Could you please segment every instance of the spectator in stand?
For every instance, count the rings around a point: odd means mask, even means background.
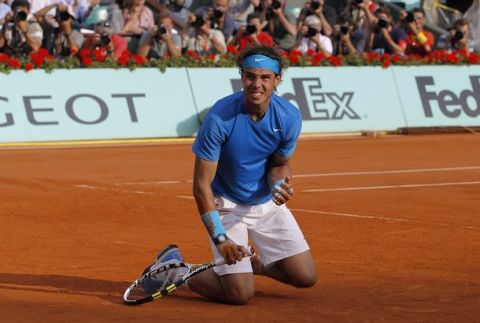
[[[469,39],[470,25],[468,20],[464,18],[460,18],[454,23],[453,27],[449,31],[445,45],[445,49],[451,51],[466,50],[468,53],[473,51],[473,44]]]
[[[307,0],[304,5],[297,19],[297,30],[300,30],[303,22],[307,16],[314,15],[320,19],[321,23],[322,31],[324,35],[330,37],[333,31],[332,27],[337,21],[337,15],[335,11],[331,6],[324,4],[324,0]]]
[[[177,57],[181,55],[182,40],[180,35],[174,27],[173,21],[167,12],[159,13],[158,25],[143,33],[141,37],[137,54],[145,58],[162,58],[167,56],[172,57]]]
[[[427,55],[433,50],[434,42],[434,35],[430,32],[424,29],[425,19],[425,11],[421,8],[415,8],[410,12],[402,14],[404,16],[402,20],[407,32],[406,45],[406,50],[405,52],[407,55],[412,54],[423,56]]]
[[[0,25],[3,25],[5,16],[10,12],[12,11],[10,6],[7,2],[6,0],[0,0]]]
[[[358,32],[355,28],[355,25],[349,19],[349,17],[343,17],[339,19],[339,24],[334,25],[333,29],[334,33],[332,38],[333,50],[333,54],[336,55],[350,56],[358,53],[362,53],[364,48],[362,44],[364,36],[362,32]]]
[[[145,0],[124,0],[122,13],[123,11],[124,24],[122,32],[123,34],[136,35],[141,35],[144,31],[148,30],[154,26],[154,21],[153,14],[150,8],[145,5]]]
[[[261,0],[229,0],[229,6],[228,13],[232,16],[235,21],[235,25],[236,29],[238,29],[247,23],[248,17],[251,13],[255,12],[255,8],[260,6]]]
[[[273,37],[267,33],[266,33],[261,30],[262,26],[262,17],[260,13],[254,12],[249,14],[247,20],[247,25],[240,26],[240,27],[230,43],[228,44],[235,46],[238,50],[242,50],[247,47],[253,45],[258,45],[262,44],[270,47],[274,46]]]
[[[290,13],[285,13],[285,7],[286,3],[285,0],[266,0],[267,6],[264,13],[267,24],[263,31],[265,31],[273,36],[274,41],[279,48],[285,51],[287,51],[295,47],[297,32],[295,17]]]
[[[191,8],[193,4],[193,0],[146,0],[147,5],[148,5],[154,10],[159,13],[165,13],[169,14],[174,23],[174,27],[179,31],[183,31],[187,29],[189,25],[189,17],[191,13]],[[198,4],[198,1],[195,1],[195,4]]]
[[[212,6],[208,7],[206,6],[198,8],[196,11],[197,14],[203,14],[207,13],[209,16],[209,20],[211,21],[214,28],[222,31],[224,35],[226,42],[228,42],[232,39],[233,33],[235,29],[235,22],[232,16],[228,12],[228,0],[213,0]]]
[[[74,16],[76,17],[75,20],[79,23],[83,22],[86,18],[89,11],[90,5],[90,1],[88,0],[68,0],[68,1],[67,5],[71,7],[73,11]]]
[[[348,0],[347,4],[344,9],[342,13],[342,15],[347,15],[351,16],[354,20],[358,20],[360,18],[365,16],[362,12],[367,8],[369,12],[373,13],[380,7],[372,0]]]
[[[84,49],[93,50],[97,49],[102,51],[106,56],[110,56],[118,59],[127,48],[127,41],[122,37],[118,35],[113,33],[113,29],[110,22],[106,20],[97,23],[94,34],[92,34],[87,36],[83,44],[82,48]]]
[[[114,34],[120,34],[124,27],[123,4],[123,0],[100,0],[100,6],[106,7],[107,11],[107,19],[110,23]]]
[[[198,55],[204,57],[214,54],[222,54],[226,53],[226,46],[224,34],[220,30],[211,28],[211,23],[210,16],[206,13],[202,14],[198,13],[195,15],[191,14],[190,21],[190,25],[193,31],[193,35],[185,37],[186,49],[193,51]]]
[[[97,24],[102,21],[106,20],[110,22],[113,32],[113,33],[117,34],[122,32],[124,24],[124,20],[122,11],[118,2],[122,0],[88,0],[89,4],[88,10],[83,15],[81,19],[81,23],[84,28],[94,30]]]
[[[30,6],[30,12],[33,16],[35,14],[40,10],[53,3],[52,2],[51,0],[29,0]],[[48,14],[48,16],[52,18],[52,21],[55,14],[55,10],[53,8]],[[57,2],[61,2],[63,1],[59,1]]]
[[[26,0],[15,0],[11,6],[12,11],[7,14],[4,19],[4,23],[0,35],[0,51],[11,56],[27,56],[32,51],[36,52],[40,49],[43,37],[43,31],[40,25],[35,21],[31,19],[29,21],[30,7],[30,3]]]
[[[36,12],[35,17],[38,23],[43,27],[45,34],[49,34],[49,37],[44,37],[42,47],[48,50],[49,53],[58,59],[70,56],[78,52],[83,43],[84,37],[78,30],[73,30],[72,23],[75,18],[72,6],[71,8],[61,3],[51,4]],[[46,14],[53,9],[56,9],[55,19],[56,27],[46,23]]]
[[[390,11],[385,7],[379,7],[373,15],[368,9],[366,11],[368,20],[373,29],[373,33],[370,34],[367,46],[367,51],[376,52],[383,55],[384,53],[391,54],[404,55],[406,47],[406,34],[404,30],[393,25],[392,17]]]
[[[325,4],[326,4],[332,7],[336,12],[339,17],[340,15],[341,17],[342,13],[349,2],[349,0],[325,0]]]
[[[352,22],[355,28],[354,28],[358,36],[359,42],[355,47],[356,47],[357,52],[362,52],[366,49],[367,45],[367,41],[372,30],[371,25],[368,20],[367,12],[373,14],[378,7],[376,3],[371,0],[348,0],[347,4],[344,10],[341,15],[343,17],[349,17],[348,19]]]
[[[322,35],[322,24],[320,19],[315,15],[311,15],[306,17],[299,32],[298,37],[296,44],[296,48],[303,53],[307,53],[309,49],[310,50],[323,53],[326,57],[330,57],[332,54],[333,48],[331,39],[329,37]]]

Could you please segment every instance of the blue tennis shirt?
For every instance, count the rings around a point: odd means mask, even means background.
[[[300,131],[302,121],[300,111],[288,101],[279,96],[272,95],[267,111],[260,121],[253,121],[246,110],[244,92],[237,92],[216,102],[207,114],[203,122],[192,148],[193,152],[200,158],[209,161],[218,161],[217,171],[211,186],[214,194],[242,204],[253,205],[264,203],[272,198],[268,181],[268,174],[267,165],[268,159],[274,152],[287,158],[293,154]]]

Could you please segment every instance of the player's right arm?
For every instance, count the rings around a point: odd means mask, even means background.
[[[195,161],[193,183],[193,194],[200,214],[208,232],[214,243],[227,264],[234,264],[244,257],[249,255],[246,249],[242,246],[236,244],[232,241],[228,239],[222,224],[218,218],[218,212],[215,205],[214,196],[211,188],[211,184],[216,173],[217,165],[217,161],[208,161],[196,156]],[[219,235],[225,236],[219,238]]]

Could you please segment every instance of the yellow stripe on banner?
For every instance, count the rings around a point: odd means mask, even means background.
[[[20,142],[0,143],[0,148],[19,147],[56,147],[71,146],[94,145],[110,145],[133,144],[138,144],[161,143],[191,143],[195,140],[192,136],[187,138],[157,138],[135,139],[123,139],[101,140],[89,140],[67,141],[56,141],[34,142]]]

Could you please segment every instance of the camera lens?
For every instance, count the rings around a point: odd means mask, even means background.
[[[349,26],[347,25],[342,25],[340,28],[340,32],[344,35],[348,33],[349,31]]]
[[[248,24],[246,27],[246,31],[248,35],[250,35],[254,34],[257,30],[256,26],[252,24]]]
[[[317,10],[320,6],[320,5],[319,1],[312,1],[310,5],[310,6],[313,10]]]
[[[464,33],[461,31],[456,31],[456,32],[454,36],[454,41],[458,41],[464,38]]]
[[[110,41],[110,36],[107,34],[102,34],[100,40],[102,45],[105,46],[109,45],[111,40]]]
[[[274,9],[277,9],[281,7],[281,2],[278,0],[273,0],[272,5],[271,3],[271,7]]]
[[[15,20],[21,21],[25,21],[27,19],[27,15],[26,13],[22,11],[18,11],[15,15]]]
[[[310,27],[309,27],[307,32],[307,36],[309,37],[313,37],[314,36],[318,33],[318,30],[316,28]]]
[[[193,25],[195,28],[199,28],[203,26],[205,23],[204,19],[203,19],[202,15],[197,15],[195,20],[193,24]]]
[[[381,28],[386,28],[388,26],[388,22],[387,21],[383,19],[379,19],[378,22],[378,27]]]
[[[70,19],[70,14],[66,11],[57,11],[56,18],[57,21],[68,21],[66,20]]]
[[[166,30],[165,26],[160,26],[158,29],[158,35],[161,36],[161,35],[166,34],[167,30]]]
[[[407,16],[406,18],[407,22],[411,23],[415,21],[415,18],[413,12],[408,12]]]
[[[213,18],[217,20],[221,18],[222,18],[223,14],[223,12],[217,9],[216,8],[213,12]]]

